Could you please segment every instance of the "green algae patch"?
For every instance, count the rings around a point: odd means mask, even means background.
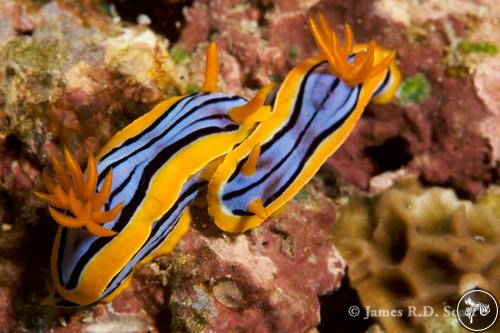
[[[306,189],[302,189],[297,193],[293,199],[296,201],[304,201],[310,199],[310,196]]]
[[[291,60],[295,60],[297,59],[299,54],[298,53],[298,48],[294,45],[292,45],[289,50],[288,54],[288,58]]]
[[[200,89],[199,85],[195,83],[188,83],[185,89],[187,94],[189,94],[194,93],[199,91]]]
[[[60,67],[65,60],[66,56],[66,52],[64,44],[55,39],[26,39],[22,40],[16,39],[8,43],[5,47],[5,55],[8,62],[17,64],[19,66],[24,69],[35,69],[39,72],[51,70]]]
[[[458,43],[458,48],[461,52],[465,54],[476,53],[483,53],[489,55],[496,55],[498,51],[497,45],[494,43],[486,41],[484,42],[474,42],[463,40]]]
[[[170,55],[175,64],[181,64],[185,62],[188,58],[189,56],[188,52],[182,47],[177,45],[173,47],[170,52]]]
[[[403,81],[398,90],[396,96],[399,101],[402,105],[412,105],[421,103],[425,101],[430,94],[431,90],[431,87],[424,74],[420,73],[417,73]]]

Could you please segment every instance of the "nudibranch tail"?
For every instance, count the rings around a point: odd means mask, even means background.
[[[205,92],[213,92],[218,91],[218,55],[216,43],[212,41],[209,45],[207,49],[206,58],[205,77],[205,81],[203,86],[201,90]]]
[[[310,18],[309,23],[315,41],[330,65],[331,72],[345,82],[348,86],[353,87],[383,72],[394,60],[396,55],[394,51],[391,52],[382,59],[376,59],[375,53],[379,47],[374,39],[370,42],[367,49],[358,51],[351,62],[350,58],[355,50],[355,44],[352,30],[348,24],[345,25],[344,40],[342,47],[337,36],[322,15],[319,15],[319,27],[313,18]]]
[[[42,176],[42,180],[49,193],[33,192],[37,197],[49,204],[49,213],[54,220],[59,224],[65,227],[72,228],[78,228],[85,227],[91,234],[102,237],[108,237],[117,234],[113,231],[101,225],[116,219],[122,208],[121,202],[111,209],[106,211],[101,211],[110,194],[112,182],[112,170],[108,173],[99,192],[96,192],[97,180],[97,171],[94,157],[90,155],[87,162],[87,171],[85,177],[76,161],[67,148],[64,148],[64,159],[69,170],[69,175],[64,169],[61,163],[54,157],[51,159],[56,181],[52,180],[45,170]]]

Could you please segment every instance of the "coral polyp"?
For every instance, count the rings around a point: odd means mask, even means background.
[[[457,323],[455,317],[446,315],[444,311],[454,309],[456,302],[465,291],[475,288],[483,288],[497,295],[500,291],[500,264],[498,255],[500,251],[500,196],[497,192],[487,193],[474,204],[470,201],[458,199],[453,190],[440,188],[424,188],[415,181],[404,181],[375,197],[365,196],[351,197],[347,203],[340,208],[339,219],[333,230],[334,241],[349,266],[350,285],[357,290],[363,305],[375,310],[392,309],[402,312],[403,316],[376,317],[387,332],[405,332],[418,331],[435,332],[429,328]],[[412,308],[422,311],[424,306],[431,308],[443,321],[436,321],[434,317],[417,316],[407,313]]]

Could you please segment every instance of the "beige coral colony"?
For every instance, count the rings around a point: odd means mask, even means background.
[[[500,282],[500,81],[500,5],[499,1],[303,0],[170,0],[158,1],[82,0],[0,0],[0,333],[42,332],[267,333],[435,333],[500,332],[499,314]]]

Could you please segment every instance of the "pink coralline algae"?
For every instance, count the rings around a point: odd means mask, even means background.
[[[19,15],[20,20],[33,22],[28,33],[14,29],[13,17],[8,14],[18,12],[15,8],[25,8],[16,2],[1,3],[5,10],[0,12],[2,21],[10,22],[0,35],[5,38],[0,39],[2,77],[0,75],[2,112],[0,118],[0,130],[3,135],[13,134],[26,144],[39,160],[43,162],[43,155],[51,152],[44,145],[54,141],[77,146],[92,136],[100,144],[122,125],[110,116],[114,111],[127,117],[131,103],[135,103],[135,108],[145,110],[175,90],[174,77],[169,87],[156,85],[147,73],[152,68],[159,50],[165,49],[167,42],[143,27],[128,28],[112,23],[111,19],[98,10],[88,7],[86,13],[64,2],[50,2],[43,6],[31,5],[31,16],[24,18],[23,10]]]
[[[483,81],[484,66],[479,65],[477,76],[457,76],[452,74],[444,56],[456,42],[449,35],[450,26],[457,38],[475,38],[479,29],[488,39],[493,35],[487,32],[494,27],[495,17],[492,2],[485,1],[478,4],[466,4],[459,10],[439,3],[407,6],[405,2],[384,0],[364,2],[362,6],[357,3],[334,0],[314,1],[262,1],[259,8],[245,1],[227,0],[218,2],[198,1],[184,10],[186,23],[178,43],[192,51],[211,38],[216,38],[227,61],[223,71],[231,74],[230,85],[248,96],[247,86],[255,88],[279,78],[295,63],[312,54],[315,49],[306,27],[307,16],[320,10],[330,22],[338,22],[340,30],[343,21],[351,23],[360,41],[367,41],[374,36],[382,45],[397,51],[404,77],[423,74],[430,85],[430,95],[425,101],[412,105],[403,105],[395,101],[388,107],[369,107],[348,141],[332,159],[331,163],[349,183],[367,190],[371,178],[383,172],[406,167],[412,170],[427,183],[452,186],[465,195],[477,195],[496,177],[492,166],[498,155],[498,145],[493,133],[495,118],[493,86]],[[466,21],[473,16],[484,20],[478,29]],[[436,9],[433,15],[429,14],[428,6]],[[493,76],[485,74],[491,82]]]
[[[304,332],[317,326],[320,320],[318,296],[338,287],[344,271],[344,265],[331,242],[331,230],[334,220],[335,212],[330,201],[315,192],[308,200],[292,202],[282,216],[268,221],[260,228],[253,230],[248,234],[234,237],[211,237],[196,230],[191,230],[183,239],[177,249],[183,253],[173,258],[171,287],[173,292],[169,301],[176,323],[180,329],[192,330],[192,326],[203,326],[207,331],[226,332],[240,331],[255,332],[283,331],[292,332]]]
[[[54,327],[52,331],[58,333],[80,331],[87,331],[101,327],[119,327],[127,322],[131,325],[148,327],[153,333],[171,329],[176,332],[268,332],[273,331],[304,332],[315,328],[320,322],[318,296],[338,288],[344,274],[345,265],[333,245],[330,231],[334,224],[335,209],[331,201],[320,194],[312,187],[308,187],[309,197],[305,200],[291,202],[286,212],[280,217],[267,221],[261,227],[250,232],[233,237],[222,234],[213,227],[202,209],[192,209],[195,217],[194,227],[183,238],[172,255],[161,257],[137,271],[130,287],[107,305],[97,305],[85,313],[75,313],[65,327]]]
[[[348,141],[331,160],[331,164],[340,171],[346,180],[362,188],[367,190],[370,179],[381,172],[407,168],[419,176],[427,183],[454,187],[465,195],[477,195],[496,178],[491,162],[494,157],[484,130],[483,122],[488,115],[487,109],[477,94],[471,76],[463,76],[451,75],[444,58],[445,50],[449,49],[449,42],[444,31],[449,29],[447,21],[437,21],[421,27],[403,28],[397,23],[375,15],[368,4],[358,6],[332,1],[321,3],[331,19],[355,21],[354,29],[357,35],[377,38],[381,44],[396,49],[404,78],[420,73],[424,75],[430,85],[430,95],[422,103],[411,105],[402,105],[395,100],[389,107],[382,108],[375,106],[369,107]],[[452,25],[458,34],[463,33],[460,22],[467,17],[461,17]]]
[[[460,6],[445,5],[440,1],[414,2],[395,0],[352,1],[330,0],[255,1],[233,0],[194,0],[184,7],[183,17],[177,17],[179,39],[169,41],[146,26],[123,22],[112,8],[98,1],[34,1],[0,0],[0,332],[170,332],[314,332],[320,321],[319,295],[328,294],[339,287],[346,266],[332,244],[332,230],[335,219],[335,203],[324,195],[337,198],[360,191],[384,193],[398,178],[419,177],[424,183],[452,187],[462,196],[475,197],[491,184],[498,182],[500,153],[498,126],[498,55],[459,55],[457,45],[461,40],[499,42],[495,20],[499,12],[495,1],[460,1]],[[70,310],[43,307],[39,304],[49,291],[49,253],[55,227],[30,193],[40,187],[40,174],[51,156],[59,153],[64,144],[74,152],[79,161],[102,146],[116,132],[167,96],[198,89],[203,78],[204,54],[209,41],[216,40],[220,53],[220,84],[223,90],[250,98],[262,85],[282,79],[290,68],[317,51],[306,25],[307,17],[320,11],[341,32],[345,21],[351,25],[360,42],[375,38],[379,44],[397,51],[403,79],[417,75],[429,83],[429,94],[412,105],[395,100],[385,107],[369,106],[353,133],[306,190],[307,195],[292,202],[283,214],[246,233],[234,236],[219,232],[201,209],[193,209],[195,223],[173,252],[139,268],[128,288],[111,303]],[[161,5],[179,7],[179,1],[164,0]],[[174,50],[185,52],[180,58]]]
[[[198,45],[202,45],[208,40],[211,33],[216,40],[221,52],[228,61],[221,61],[221,76],[223,83],[236,92],[250,96],[248,88],[255,89],[265,84],[281,79],[293,65],[310,54],[314,44],[308,32],[304,28],[306,24],[305,18],[307,11],[316,3],[312,1],[277,1],[273,6],[264,2],[263,7],[269,6],[269,10],[265,13],[260,9],[246,1],[228,0],[212,2],[204,1],[197,1],[190,7],[185,9],[186,25],[181,33],[179,44],[191,51],[195,50]]]

